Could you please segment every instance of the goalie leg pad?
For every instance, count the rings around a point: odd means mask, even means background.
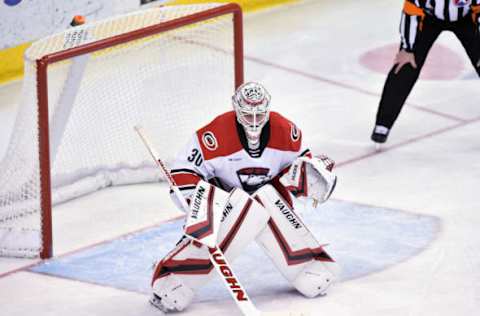
[[[307,297],[312,298],[325,295],[330,287],[336,280],[336,276],[320,262],[316,261],[312,261],[304,267],[304,268],[296,277],[292,282],[292,285],[302,294]]]
[[[324,293],[331,282],[339,272],[339,268],[337,264],[323,248],[318,242],[315,237],[307,228],[300,217],[296,214],[294,210],[271,185],[265,185],[255,193],[255,198],[262,203],[269,212],[271,217],[266,228],[260,233],[256,239],[257,243],[261,246],[287,280],[303,294],[309,297],[318,295]],[[318,292],[314,291],[315,286]],[[325,281],[320,282],[321,278]],[[319,286],[322,290],[318,290]]]
[[[225,209],[221,220],[221,224],[219,232],[218,244],[223,251],[229,261],[237,257],[247,245],[254,241],[256,236],[266,227],[270,216],[268,211],[259,203],[255,200],[251,198],[249,194],[240,189],[235,189],[230,196],[229,201]]]
[[[218,234],[218,245],[223,251],[228,261],[232,262],[243,250],[266,226],[269,218],[269,214],[261,204],[254,200],[246,193],[241,190],[237,189],[230,194],[228,202],[221,215],[221,219]],[[152,286],[160,286],[165,283],[157,281],[174,275],[185,287],[194,291],[209,281],[211,277],[215,274],[213,265],[210,260],[207,247],[185,236],[177,245],[163,260],[158,263],[153,276]]]

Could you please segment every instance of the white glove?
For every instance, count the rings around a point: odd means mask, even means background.
[[[314,199],[320,202],[324,202],[329,198],[335,187],[337,178],[335,174],[331,171],[334,165],[334,161],[324,155],[317,157],[299,157],[293,162],[288,172],[280,178],[280,182],[290,191],[294,193],[298,196],[306,196]]]

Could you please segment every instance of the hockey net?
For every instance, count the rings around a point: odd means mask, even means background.
[[[77,27],[35,42],[25,54],[25,72],[21,102],[7,152],[1,163],[0,188],[0,256],[49,258],[52,254],[52,206],[109,186],[159,181],[159,175],[132,128],[139,123],[148,130],[167,160],[171,160],[198,127],[212,119],[214,115],[230,109],[230,99],[235,87],[243,81],[241,9],[235,4],[200,4],[202,5],[170,6],[145,10]]]

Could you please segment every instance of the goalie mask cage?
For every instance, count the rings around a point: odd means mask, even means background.
[[[212,4],[168,6],[144,10],[73,28],[35,42],[25,53],[25,72],[21,101],[8,148],[1,164],[0,187],[0,255],[4,256],[48,258],[52,256],[52,206],[109,186],[160,181],[160,174],[132,129],[135,124],[142,124],[147,130],[168,162],[201,125],[205,124],[217,114],[231,109],[231,94],[243,81],[242,13],[238,4]]]

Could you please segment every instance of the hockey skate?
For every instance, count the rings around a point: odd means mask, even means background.
[[[384,126],[378,125],[376,125],[373,131],[371,136],[371,140],[375,143],[375,146],[376,150],[380,150],[381,144],[385,143],[388,137],[390,129]]]
[[[160,297],[155,294],[152,294],[151,298],[149,300],[150,304],[158,309],[162,312],[162,315],[170,311],[164,304],[163,306],[162,300]]]

